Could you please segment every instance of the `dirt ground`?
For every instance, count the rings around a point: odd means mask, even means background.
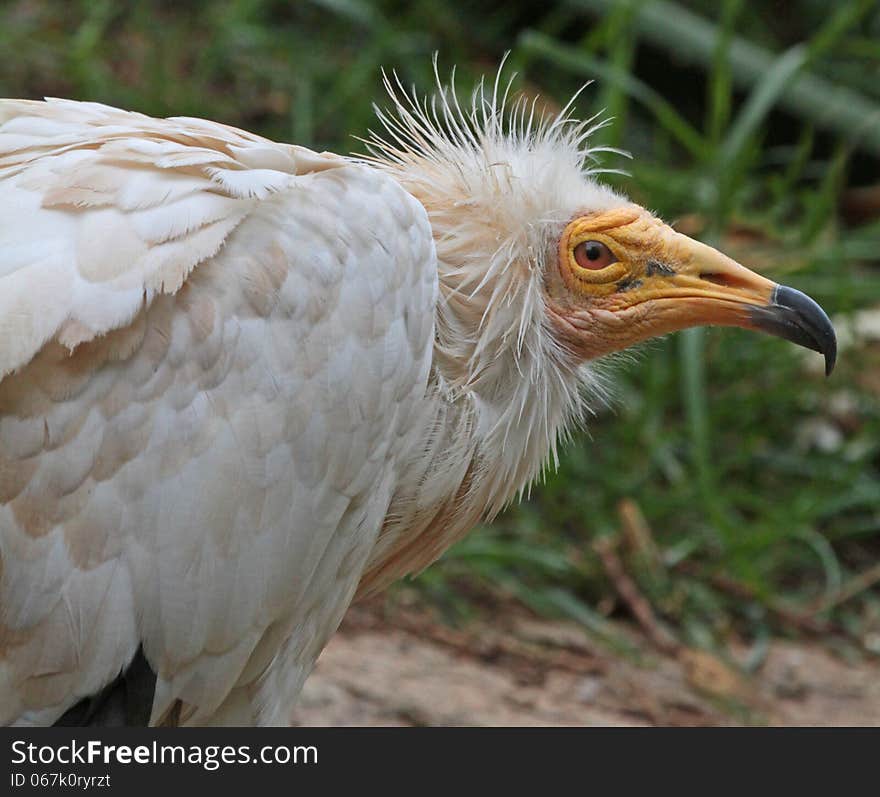
[[[819,642],[774,640],[759,670],[750,676],[710,654],[684,648],[669,654],[656,653],[634,630],[621,623],[620,629],[642,653],[624,658],[604,648],[574,623],[538,619],[514,607],[506,607],[489,621],[473,621],[465,628],[450,628],[419,606],[390,608],[382,601],[354,607],[321,657],[315,672],[307,683],[292,722],[297,726],[425,726],[448,725],[528,726],[705,725],[880,725],[880,660],[846,662],[834,656]]]

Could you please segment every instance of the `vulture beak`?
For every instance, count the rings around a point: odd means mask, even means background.
[[[660,267],[658,276],[666,281],[666,285],[658,284],[655,301],[663,302],[664,294],[671,302],[668,312],[672,315],[671,321],[681,323],[685,326],[704,325],[730,325],[762,331],[821,353],[824,357],[826,375],[830,375],[835,365],[837,348],[835,331],[828,316],[814,300],[796,289],[775,283],[750,270],[709,246],[678,233],[673,233],[667,240],[668,260],[675,264],[675,274],[661,273],[671,270]]]
[[[612,285],[588,288],[594,290],[587,313],[575,313],[569,316],[570,323],[581,331],[584,351],[595,354],[620,349],[642,340],[691,327],[709,325],[736,326],[765,332],[822,353],[825,359],[826,374],[831,374],[836,358],[836,336],[829,318],[817,303],[800,291],[774,282],[748,269],[710,246],[681,234],[654,218],[642,216],[633,223],[610,229],[588,230],[581,237],[597,238],[618,251],[618,263],[605,269],[615,277]],[[597,272],[594,280],[604,279],[604,272]]]

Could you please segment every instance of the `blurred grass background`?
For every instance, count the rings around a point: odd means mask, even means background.
[[[732,640],[748,644],[746,666],[757,667],[772,634],[817,635],[848,654],[880,654],[880,153],[880,5],[876,0],[747,2],[741,0],[586,0],[452,3],[351,0],[226,0],[180,3],[151,0],[6,0],[0,7],[0,95],[35,97],[53,95],[100,101],[152,114],[205,116],[287,141],[348,153],[372,123],[372,102],[382,103],[379,67],[395,67],[404,83],[431,89],[431,53],[438,51],[443,73],[457,63],[459,85],[466,90],[481,73],[493,73],[506,50],[521,89],[558,108],[589,78],[597,81],[578,98],[580,116],[602,111],[615,120],[595,142],[629,149],[635,160],[606,159],[605,166],[627,169],[631,175],[607,177],[636,200],[743,261],[810,293],[839,319],[856,319],[874,340],[851,334],[830,382],[792,345],[741,331],[692,331],[651,344],[619,369],[617,398],[567,450],[560,470],[491,526],[469,537],[415,581],[423,597],[452,614],[471,611],[498,597],[520,600],[539,613],[572,617],[610,644],[625,647],[605,617],[632,613],[653,636],[723,651]]]

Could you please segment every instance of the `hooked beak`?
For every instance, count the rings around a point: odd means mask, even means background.
[[[660,221],[640,233],[643,241],[647,238],[650,256],[635,278],[618,281],[615,292],[595,299],[594,306],[603,318],[605,329],[624,344],[614,346],[619,349],[638,341],[690,327],[705,325],[734,326],[766,332],[824,354],[827,375],[831,373],[836,359],[836,336],[828,316],[816,302],[798,290],[777,284],[750,270],[708,245],[676,232]],[[608,330],[609,322],[615,329]]]
[[[826,376],[830,375],[835,365],[837,348],[835,332],[828,316],[817,303],[804,293],[784,285],[776,285],[766,306],[756,305],[749,310],[752,322],[755,328],[813,350],[824,355]]]

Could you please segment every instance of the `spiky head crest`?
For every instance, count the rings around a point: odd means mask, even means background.
[[[589,145],[589,137],[608,122],[597,115],[578,121],[572,114],[577,93],[558,114],[539,110],[539,98],[513,94],[514,73],[505,81],[503,61],[491,85],[480,79],[466,104],[456,93],[454,69],[448,85],[441,78],[434,58],[435,93],[420,98],[414,88],[407,92],[396,73],[382,73],[392,108],[375,110],[384,130],[365,139],[372,163],[393,175],[428,211],[438,252],[442,300],[438,315],[437,361],[452,386],[493,382],[492,374],[511,365],[505,355],[512,355],[521,374],[524,368],[541,368],[548,357],[559,359],[558,346],[548,331],[544,303],[545,273],[552,266],[560,231],[572,217],[585,211],[604,211],[627,201],[595,179],[598,173],[618,170],[599,168],[598,159],[603,152],[621,152],[613,148]]]
[[[589,146],[589,137],[605,123],[595,117],[578,122],[572,115],[574,98],[557,114],[539,112],[539,99],[513,94],[514,75],[505,81],[502,66],[490,84],[480,80],[467,102],[458,99],[454,71],[448,85],[441,79],[434,59],[435,91],[430,97],[405,88],[395,73],[382,75],[392,105],[375,111],[384,130],[363,139],[370,153],[364,160],[389,174],[423,205],[431,222],[438,260],[440,295],[436,310],[432,384],[428,392],[436,399],[437,415],[426,451],[438,451],[429,464],[407,470],[420,476],[401,493],[409,497],[394,505],[406,534],[389,529],[380,560],[388,559],[377,582],[424,566],[481,518],[491,517],[557,460],[557,446],[595,404],[584,399],[605,397],[607,382],[601,369],[574,356],[560,340],[548,314],[548,276],[557,266],[558,244],[565,225],[580,213],[611,209],[627,201],[596,181],[598,156],[607,148]],[[439,509],[428,495],[446,496]]]

